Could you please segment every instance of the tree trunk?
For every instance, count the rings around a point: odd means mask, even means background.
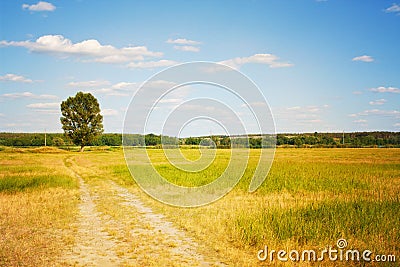
[[[83,152],[84,150],[84,146],[82,145],[80,149],[80,152]]]

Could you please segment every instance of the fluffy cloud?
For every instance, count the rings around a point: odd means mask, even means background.
[[[105,94],[111,96],[130,96],[133,92],[137,90],[140,85],[140,83],[123,82],[119,82],[108,87],[106,87],[99,89],[93,90],[97,93]]]
[[[330,105],[323,105],[321,106],[298,106],[288,107],[284,109],[291,112],[293,111],[299,114],[302,113],[309,114],[318,113],[330,107],[328,106]]]
[[[237,69],[241,66],[245,64],[254,63],[261,64],[265,64],[272,68],[290,67],[294,65],[293,64],[285,62],[280,62],[278,57],[272,54],[257,54],[247,57],[239,57],[232,59],[231,59],[219,62]]]
[[[364,123],[362,124],[367,123],[367,120],[363,119],[362,119],[358,119],[360,120],[356,120],[352,122],[359,123]]]
[[[23,9],[27,9],[31,11],[53,11],[57,8],[54,5],[48,2],[43,1],[39,1],[37,4],[33,4],[31,5],[27,4],[23,4],[22,7]]]
[[[370,109],[372,110],[367,110],[357,113],[353,114],[349,114],[349,117],[368,116],[383,116],[400,118],[400,111],[396,110],[388,110],[374,109]]]
[[[199,52],[200,50],[200,48],[195,46],[183,45],[185,46],[174,46],[174,49],[177,50],[192,52]]]
[[[101,112],[102,115],[105,116],[114,116],[118,115],[118,111],[113,109],[103,109]]]
[[[201,42],[190,40],[182,38],[178,39],[174,39],[176,40],[169,39],[165,42],[171,44],[185,45],[189,45],[194,46],[192,45],[197,45],[201,44]]]
[[[201,44],[200,42],[182,38],[180,39],[174,39],[176,40],[168,39],[165,43],[174,44],[173,48],[176,50],[178,50],[188,52],[199,52],[200,50],[201,49],[197,46]]]
[[[381,93],[400,93],[400,89],[399,88],[391,87],[385,87],[381,86],[381,87],[374,88],[370,88],[369,91]]]
[[[113,85],[112,86],[113,89],[117,89],[121,90],[129,88],[133,86],[136,86],[137,84],[138,83],[124,82],[120,82],[118,83],[117,83]]]
[[[273,111],[277,121],[278,120],[284,122],[290,122],[295,124],[318,123],[322,122],[321,115],[329,109],[329,105],[322,105],[320,106],[297,106],[281,108],[274,108]]]
[[[147,58],[161,57],[164,53],[150,51],[144,46],[134,46],[118,48],[110,45],[102,45],[96,39],[85,40],[81,42],[75,43],[61,35],[46,35],[40,37],[35,41],[0,41],[0,45],[5,46],[25,47],[26,48],[33,52],[40,53],[45,53],[60,56],[72,56],[80,58],[87,61],[92,61],[106,63],[124,63],[134,61],[141,61]]]
[[[138,62],[134,62],[127,64],[127,67],[132,68],[150,68],[165,67],[172,66],[178,64],[178,62],[171,60],[158,60],[160,61],[156,61]]]
[[[6,74],[2,76],[0,76],[0,81],[8,81],[17,82],[30,83],[34,82],[32,80],[19,75],[13,74]]]
[[[391,6],[388,8],[384,10],[388,13],[396,13],[400,12],[400,5],[399,5],[395,3],[393,3],[392,6]]]
[[[388,101],[384,99],[377,99],[379,100],[371,101],[368,103],[371,105],[382,105],[386,102]]]
[[[46,95],[48,94],[37,95],[30,92],[24,92],[20,93],[7,93],[0,96],[0,97],[5,98],[9,98],[13,99],[24,98],[43,99],[57,99],[58,97],[54,95]]]
[[[80,88],[83,90],[87,90],[88,92],[95,93],[110,95],[115,96],[129,96],[133,92],[139,87],[141,83],[131,82],[120,82],[113,84],[109,81],[105,80],[92,80],[90,81],[75,81],[68,83],[68,86],[76,88]]]
[[[51,109],[58,108],[60,107],[60,103],[56,102],[52,102],[54,103],[36,103],[28,104],[27,106],[28,108],[37,109]]]
[[[72,87],[83,88],[93,88],[102,86],[106,86],[110,84],[110,82],[108,81],[99,81],[94,80],[90,81],[86,81],[74,82],[70,82],[68,85]]]
[[[28,104],[26,107],[31,109],[35,111],[36,112],[45,114],[49,115],[60,114],[60,103],[58,102],[53,102],[49,103],[36,103]]]
[[[353,58],[352,61],[357,61],[368,62],[372,62],[374,61],[373,57],[366,55],[362,55],[364,56],[358,56]]]
[[[296,106],[286,107],[273,107],[272,109],[274,116],[274,120],[276,124],[276,128],[278,132],[288,132],[293,131],[293,127],[296,128],[296,131],[310,132],[314,132],[316,129],[320,129],[333,126],[328,125],[324,118],[330,110],[330,106],[325,104],[325,105]]]

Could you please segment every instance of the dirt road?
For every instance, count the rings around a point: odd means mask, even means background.
[[[224,264],[208,259],[198,252],[198,244],[188,236],[184,231],[177,228],[161,214],[155,212],[141,201],[134,193],[110,180],[105,178],[92,183],[86,182],[71,165],[75,164],[70,157],[67,161],[70,169],[80,182],[80,195],[79,214],[74,226],[75,232],[75,244],[67,249],[61,264],[69,266],[223,266]]]

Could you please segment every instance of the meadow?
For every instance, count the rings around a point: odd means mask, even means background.
[[[198,208],[180,208],[162,204],[143,193],[130,175],[121,148],[90,148],[85,153],[69,152],[57,149],[22,149],[4,148],[0,153],[0,266],[74,265],[63,260],[63,255],[77,240],[77,230],[75,225],[79,212],[79,183],[75,174],[79,174],[88,187],[91,194],[96,196],[94,202],[109,235],[121,241],[116,248],[116,255],[124,257],[123,266],[134,266],[139,252],[131,247],[147,246],[145,240],[137,240],[128,235],[138,222],[131,219],[139,215],[131,209],[117,205],[115,194],[110,187],[111,182],[133,193],[156,212],[164,215],[178,228],[183,231],[199,245],[197,249],[205,258],[218,259],[220,263],[232,266],[255,266],[272,264],[268,261],[262,262],[257,259],[257,252],[267,246],[271,249],[299,250],[314,249],[318,251],[328,246],[335,246],[338,239],[347,239],[348,248],[363,250],[368,249],[375,254],[396,255],[397,265],[400,258],[400,222],[398,218],[400,211],[399,199],[400,187],[400,149],[297,149],[291,148],[277,149],[274,162],[266,180],[256,192],[248,193],[248,188],[259,150],[251,150],[248,164],[243,177],[233,191],[214,203]],[[230,154],[229,150],[219,149],[215,160],[207,169],[196,173],[186,173],[170,165],[160,149],[149,149],[149,154],[157,170],[168,180],[179,185],[196,186],[210,182],[218,176],[227,164]],[[160,251],[159,261],[155,262],[150,258],[140,259],[143,266],[156,266],[169,258]],[[191,160],[195,160],[201,155],[197,149],[182,149],[184,156]],[[359,266],[359,262],[334,262],[324,261],[325,266]],[[300,266],[307,265],[316,265],[320,263],[299,262]],[[273,264],[292,265],[292,262],[285,263],[274,260]],[[395,266],[396,263],[386,262],[378,266]],[[112,226],[116,222],[124,227]],[[180,262],[175,266],[186,266]]]

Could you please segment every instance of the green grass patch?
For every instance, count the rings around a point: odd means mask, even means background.
[[[11,193],[19,192],[24,191],[36,189],[40,189],[52,187],[75,188],[78,186],[76,180],[71,177],[67,176],[60,176],[40,175],[38,176],[23,176],[19,177],[15,176],[7,176],[0,179],[0,192]]]
[[[130,173],[128,168],[126,164],[121,164],[119,165],[115,165],[109,166],[102,168],[105,170],[111,170],[113,180],[115,180],[119,182],[121,184],[126,186],[130,186],[136,184],[133,178]]]

